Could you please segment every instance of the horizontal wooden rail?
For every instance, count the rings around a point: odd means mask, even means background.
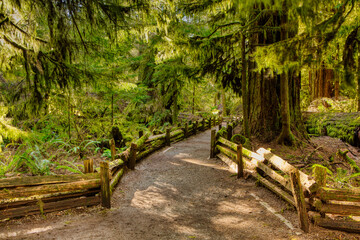
[[[96,173],[92,173],[94,174],[87,174],[65,175],[43,176],[16,177],[12,178],[10,178],[0,179],[0,189],[3,188],[9,188],[27,186],[33,186],[51,184],[61,183],[65,183],[77,181],[83,181],[87,180],[98,179],[100,174]]]

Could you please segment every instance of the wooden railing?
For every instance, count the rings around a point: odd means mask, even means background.
[[[261,148],[254,152],[230,141],[227,135],[228,131],[223,129],[216,136],[213,130],[210,155],[215,155],[230,166],[233,170],[237,171],[239,177],[243,175],[240,171],[245,171],[256,179],[264,186],[273,192],[288,203],[296,208],[298,212],[301,227],[305,232],[309,232],[309,217],[318,226],[351,232],[360,232],[360,222],[351,219],[351,216],[360,216],[360,188],[344,189],[336,189],[326,187],[326,168],[315,167],[314,179],[296,168],[278,156],[263,148]],[[333,216],[342,216],[342,219],[334,219]]]
[[[121,178],[128,169],[134,169],[136,163],[147,156],[163,147],[182,140],[201,131],[208,129],[219,123],[220,119],[211,118],[193,122],[190,124],[186,123],[182,126],[175,127],[167,129],[165,134],[153,136],[146,134],[134,141],[126,151],[116,154],[114,140],[110,141],[112,157],[112,161],[104,161],[100,163],[100,167],[94,168],[92,160],[84,160],[84,174],[47,176],[20,177],[4,179],[0,179],[0,220],[4,219],[51,212],[84,206],[91,206],[100,204],[104,207],[111,208],[110,199],[112,194]]]

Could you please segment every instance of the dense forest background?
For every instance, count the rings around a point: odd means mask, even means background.
[[[27,171],[33,174],[49,174],[57,169],[75,172],[81,172],[75,159],[94,154],[107,156],[108,152],[100,147],[102,141],[110,139],[113,126],[118,127],[124,140],[117,148],[125,149],[128,142],[137,137],[137,131],[163,131],[165,127],[179,123],[179,113],[188,113],[192,116],[234,115],[243,116],[242,132],[245,136],[295,146],[309,138],[303,119],[302,112],[319,112],[328,111],[355,112],[360,109],[359,0],[320,1],[298,0],[255,0],[251,1],[231,0],[179,0],[175,1],[79,0],[0,0],[0,150],[0,176],[15,171]]]

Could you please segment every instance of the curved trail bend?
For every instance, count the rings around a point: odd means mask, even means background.
[[[60,214],[55,213],[46,215],[45,219],[40,216],[0,223],[0,238],[29,239],[122,239],[127,240],[150,239],[309,239],[309,234],[296,236],[296,232],[300,232],[295,211],[288,209],[286,204],[265,189],[256,186],[253,180],[237,179],[219,159],[209,159],[210,134],[209,130],[168,147],[162,149],[144,160],[136,166],[136,170],[128,172],[120,182],[112,199],[112,209],[104,210],[98,207],[81,210],[70,211]],[[277,217],[263,206],[253,195],[263,200],[292,223],[296,229],[291,230]]]

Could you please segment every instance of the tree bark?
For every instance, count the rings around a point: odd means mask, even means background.
[[[246,71],[247,70],[246,55],[245,35],[243,33],[242,38],[242,91],[243,111],[243,122],[244,134],[248,139],[250,136],[249,122],[248,103],[248,91]]]

